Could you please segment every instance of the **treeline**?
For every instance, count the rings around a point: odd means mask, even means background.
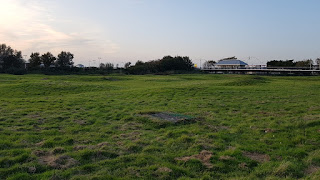
[[[9,73],[14,73],[17,71],[21,71],[22,74],[24,70],[25,72],[24,64],[24,60],[22,59],[22,55],[21,51],[18,51],[13,49],[9,46],[7,46],[4,44],[0,44],[0,72]]]
[[[311,67],[315,64],[314,63],[312,59],[308,59],[306,60],[300,61],[296,61],[296,62],[293,60],[276,60],[268,61],[267,63],[267,67]],[[320,58],[318,58],[315,60],[317,64],[320,64]]]
[[[72,53],[63,51],[55,57],[52,53],[48,52],[41,55],[37,52],[33,52],[27,62],[23,59],[21,51],[14,50],[11,47],[1,43],[0,48],[0,73],[23,74],[30,72],[36,72],[48,74],[63,74],[67,73],[86,74],[103,74],[116,73],[139,74],[172,73],[189,72],[194,70],[194,65],[189,57],[176,56],[174,57],[170,56],[166,56],[161,59],[148,61],[148,62],[137,61],[135,65],[132,66],[130,62],[125,63],[123,68],[119,68],[117,64],[116,68],[112,63],[102,63],[97,67],[89,67],[85,68],[83,65],[74,67],[73,64],[74,64],[73,60],[74,56]]]
[[[65,68],[70,68],[74,64],[73,60],[74,56],[72,53],[63,51],[56,57],[49,52],[46,53],[40,56],[40,53],[37,52],[33,53],[30,56],[28,69],[48,68],[52,67]]]
[[[31,54],[30,56],[29,63],[28,63],[22,58],[22,54],[21,51],[18,51],[13,49],[5,44],[1,44],[0,47],[0,72],[4,73],[19,74],[23,74],[27,72],[28,71],[39,70],[37,69],[47,70],[47,71],[52,67],[56,68],[60,70],[64,69],[68,69],[72,68],[74,55],[72,53],[63,51],[56,57],[49,52],[46,53],[41,55],[37,52]]]
[[[131,74],[146,74],[155,73],[174,72],[181,72],[190,71],[194,70],[194,65],[190,59],[189,57],[185,56],[186,57],[176,56],[174,57],[170,56],[166,56],[161,59],[148,61],[148,62],[137,61],[135,65],[128,68],[127,69],[128,73]]]

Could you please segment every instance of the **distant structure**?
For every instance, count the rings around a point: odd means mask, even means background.
[[[82,64],[78,64],[74,67],[80,68],[84,68],[86,67]]]
[[[219,60],[219,62],[215,64],[215,67],[219,69],[240,69],[245,68],[248,64],[242,61],[237,59],[236,57],[229,57],[227,58],[226,58]]]

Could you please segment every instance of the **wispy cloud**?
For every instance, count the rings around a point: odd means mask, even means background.
[[[57,24],[66,23],[65,20],[57,19],[56,18],[51,10],[55,5],[53,1],[25,0],[1,0],[0,13],[0,43],[5,43],[12,46],[16,49],[22,50],[24,54],[34,51],[38,51],[42,53],[48,51],[55,53],[57,53],[62,50],[71,51],[76,54],[76,57],[82,56],[84,58],[90,53],[99,53],[99,55],[116,53],[120,47],[117,44],[106,38],[102,38],[104,33],[100,29],[93,25],[88,25],[88,27],[94,27],[84,29],[79,26],[78,30],[68,31],[64,30],[64,31],[58,29]],[[68,25],[73,26],[77,29],[77,20],[73,20],[76,22],[68,21]],[[90,47],[95,47],[91,49]]]

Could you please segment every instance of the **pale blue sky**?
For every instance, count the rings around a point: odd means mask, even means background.
[[[146,61],[160,58],[166,55],[177,55],[190,56],[197,65],[200,60],[216,60],[233,55],[251,64],[262,64],[273,59],[292,59],[299,60],[320,57],[320,22],[319,0],[51,0],[0,0],[0,43],[5,43],[29,56],[31,52],[36,52],[44,53],[51,50],[55,55],[62,50],[69,51],[75,54],[75,63],[82,63],[88,65],[89,61],[98,64],[98,57],[101,57],[101,62],[110,62],[121,65],[125,62],[130,61],[134,63],[138,60]],[[249,55],[253,58],[248,60]]]

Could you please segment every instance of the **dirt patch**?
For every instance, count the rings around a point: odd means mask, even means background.
[[[36,167],[32,166],[34,167],[29,167],[28,169],[28,173],[34,174],[35,172],[36,174],[36,169],[37,171]]]
[[[53,168],[58,169],[66,169],[74,166],[78,164],[78,161],[77,161],[69,156],[65,155],[63,155],[57,156],[56,154],[62,153],[60,152],[65,150],[62,148],[56,148],[50,152],[41,150],[37,150],[33,151],[33,154],[38,157],[38,162],[43,165],[46,165]],[[36,171],[36,169],[33,169],[33,170],[29,168],[30,171]]]
[[[156,172],[163,173],[168,173],[172,172],[172,169],[171,169],[167,167],[161,167],[159,168],[158,168]]]
[[[97,144],[96,147],[100,148],[110,145],[108,142],[104,142]]]
[[[308,174],[309,175],[317,172],[320,171],[320,167],[318,166],[314,166],[313,165],[309,166],[305,171],[305,174]]]
[[[211,168],[213,168],[213,166],[210,161],[211,156],[212,158],[213,153],[209,151],[204,150],[199,153],[200,154],[189,156],[179,158],[175,158],[175,160],[183,161],[186,162],[192,159],[196,159],[201,161],[203,165],[210,169]]]
[[[247,169],[248,167],[246,163],[240,163],[239,165],[238,163],[238,167],[242,169]]]
[[[140,115],[145,115],[147,116],[155,119],[167,121],[175,123],[187,122],[191,122],[196,119],[194,117],[180,114],[165,112],[151,112],[147,113],[144,113]]]
[[[51,155],[47,155],[49,156],[43,156],[39,158],[39,163],[45,165],[46,165],[55,169],[66,169],[74,166],[78,164],[78,161],[77,161],[69,156],[65,155],[57,156]]]
[[[276,131],[270,128],[267,128],[263,131],[266,133],[271,133]]]
[[[232,150],[232,151],[236,150],[236,147],[232,146],[228,146],[227,148],[228,150]]]
[[[250,159],[261,163],[270,161],[270,156],[266,154],[264,154],[253,152],[245,152],[241,153],[244,154],[242,155]]]
[[[43,146],[45,142],[46,141],[42,141],[35,144],[37,146]]]
[[[74,122],[80,125],[86,125],[88,123],[84,120],[74,120]]]

